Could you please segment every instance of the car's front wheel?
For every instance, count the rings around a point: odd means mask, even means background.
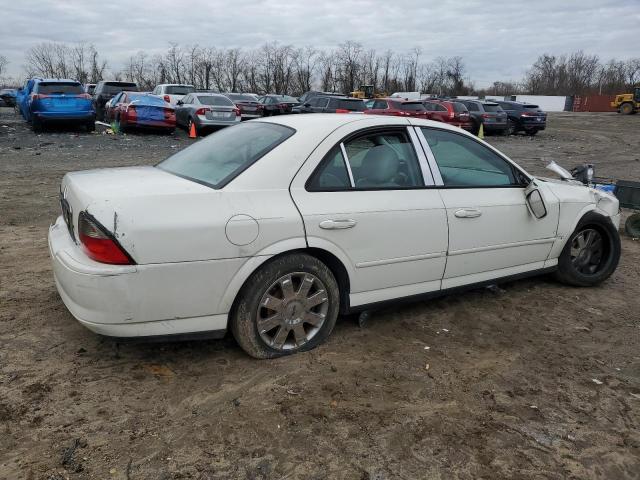
[[[253,274],[242,289],[234,305],[230,320],[232,332],[238,343],[249,355],[259,359],[270,358],[310,350],[324,342],[334,327],[339,311],[339,289],[335,278],[330,269],[316,258],[300,252],[279,257],[267,263]]]
[[[590,212],[585,215],[569,238],[558,260],[558,270],[556,274],[557,278],[564,283],[576,286],[594,286],[604,281],[614,272],[618,265],[621,252],[620,238],[618,232],[609,218],[596,213]]]

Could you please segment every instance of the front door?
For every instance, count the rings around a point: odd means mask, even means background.
[[[525,189],[530,179],[512,163],[484,144],[462,133],[441,129],[424,127],[416,129],[429,157],[441,178],[435,181],[442,184],[440,193],[446,208],[449,225],[449,242],[447,262],[442,288],[449,288],[543,268],[556,237],[559,212],[559,201],[551,193],[541,189],[548,213],[544,218],[538,219],[530,212],[526,202]]]
[[[347,268],[350,282],[350,304],[354,306],[422,293],[439,289],[444,271],[447,246],[447,220],[443,202],[435,186],[422,150],[417,150],[412,140],[416,135],[404,119],[390,119],[390,123],[396,125],[383,128],[362,129],[368,123],[376,124],[374,120],[358,122],[358,128],[348,124],[332,134],[315,151],[292,183],[291,194],[303,218],[309,246],[326,250],[338,257]],[[349,136],[348,128],[356,131]]]

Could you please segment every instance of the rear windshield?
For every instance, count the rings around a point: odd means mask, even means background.
[[[495,104],[483,104],[484,111],[487,112],[496,112],[501,111],[501,109],[499,105]]]
[[[463,104],[458,102],[452,102],[454,112],[466,112],[468,111],[467,107]]]
[[[135,83],[115,82],[106,82],[103,86],[102,92],[108,94],[113,94],[118,93],[121,91],[138,91],[137,85]]]
[[[168,106],[166,101],[165,103],[163,98],[152,95],[139,93],[138,94],[134,93],[130,93],[126,96],[128,96],[131,103],[139,103],[147,105]]]
[[[217,106],[233,106],[233,102],[227,98],[223,96],[197,96],[199,102],[204,105]]]
[[[523,105],[523,108],[527,110],[533,110],[538,111],[540,106],[531,104],[525,104],[527,105]]]
[[[290,96],[284,95],[283,96],[271,97],[276,99],[276,101],[283,103],[299,103],[298,99],[295,98]]]
[[[425,110],[425,108],[423,104],[419,102],[415,103],[401,103],[400,106],[401,110],[408,111],[420,111]]]
[[[331,99],[330,103],[332,108],[341,109],[351,111],[364,111],[366,108],[364,101],[357,99],[352,100],[346,99]]]
[[[178,152],[156,166],[161,169],[187,179],[218,189],[223,187],[246,169],[295,133],[291,128],[276,124],[257,122],[248,122],[226,128],[208,136],[185,149]]]
[[[45,94],[80,94],[84,93],[81,84],[73,82],[63,83],[65,82],[39,82],[37,85],[36,90],[38,93]]]
[[[238,101],[244,101],[255,102],[256,100],[257,99],[250,95],[240,94],[229,94],[227,95],[231,100]]]
[[[179,86],[175,85],[177,86],[169,86],[165,87],[165,93],[171,95],[187,95],[187,94],[195,92],[195,88],[192,86]]]

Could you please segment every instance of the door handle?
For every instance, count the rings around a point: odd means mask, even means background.
[[[358,223],[354,220],[350,219],[337,219],[333,220],[325,220],[319,223],[320,228],[329,230],[344,229],[352,228]]]
[[[478,209],[472,208],[466,208],[464,209],[460,209],[456,211],[455,211],[454,215],[459,218],[475,218],[481,216],[482,212]]]

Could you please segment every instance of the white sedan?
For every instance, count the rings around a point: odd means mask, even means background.
[[[562,282],[582,286],[596,285],[611,276],[620,257],[619,204],[615,197],[573,181],[534,178],[492,146],[457,128],[430,121],[394,117],[318,114],[272,117],[230,127],[205,138],[155,166],[103,169],[70,173],[63,178],[61,188],[62,214],[49,230],[49,244],[57,288],[69,311],[86,327],[99,334],[116,337],[199,336],[220,337],[230,328],[241,347],[254,357],[266,358],[312,349],[328,337],[339,313],[359,311],[402,298],[433,296],[461,288],[554,271]]]

